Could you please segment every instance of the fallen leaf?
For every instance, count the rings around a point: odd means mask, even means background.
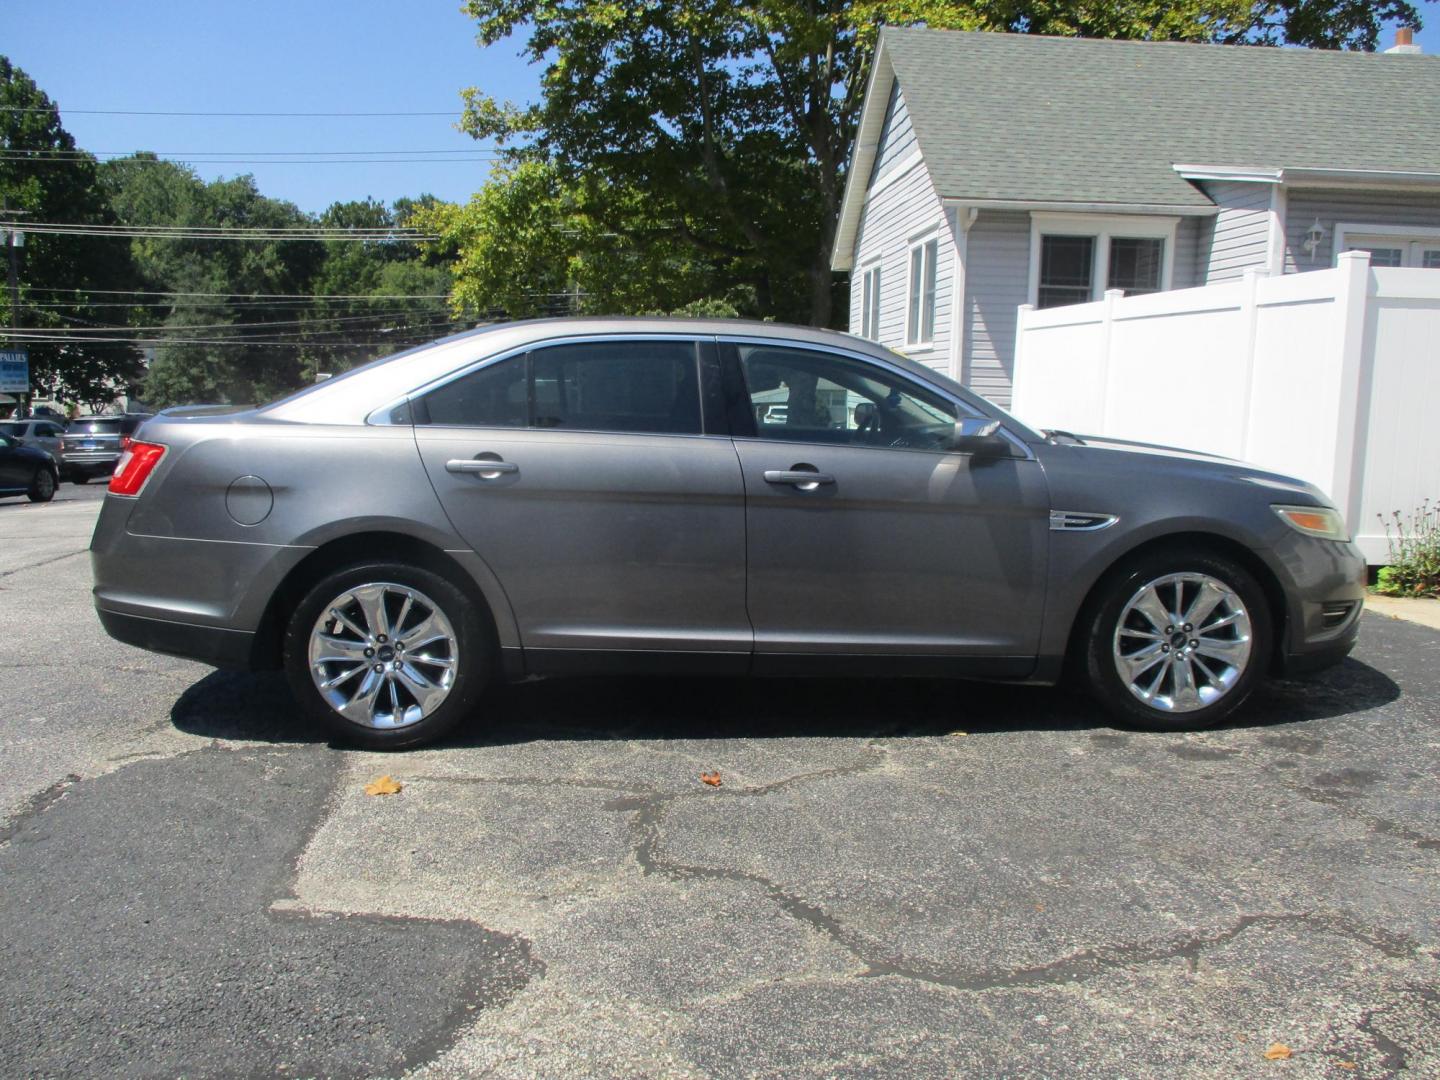
[[[722,783],[721,773],[717,772],[703,773],[699,777],[702,783],[714,787],[720,787]]]
[[[1343,1069],[1352,1070],[1356,1070],[1358,1067],[1357,1063],[1353,1061],[1342,1061],[1336,1061],[1337,1066]]]
[[[1264,1053],[1265,1060],[1281,1060],[1288,1059],[1292,1056],[1292,1052],[1291,1048],[1284,1044],[1278,1043],[1272,1043]]]
[[[1039,913],[1043,913],[1045,909],[1044,905],[1041,903],[1035,903],[1034,906],[1035,911]]]
[[[949,733],[951,737],[964,737],[968,735],[968,732],[959,730]]]
[[[399,793],[403,785],[387,774],[366,785],[364,789],[365,793],[370,796],[391,795]]]

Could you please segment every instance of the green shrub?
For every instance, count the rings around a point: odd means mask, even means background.
[[[1440,597],[1440,506],[1432,506],[1427,498],[1415,512],[1406,517],[1396,510],[1388,518],[1380,514],[1390,548],[1390,564],[1380,570],[1376,590],[1385,596]]]

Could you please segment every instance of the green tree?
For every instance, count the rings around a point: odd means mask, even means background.
[[[130,323],[141,337],[155,340],[155,354],[145,381],[145,400],[155,407],[198,401],[253,402],[275,396],[302,383],[299,326],[307,301],[278,302],[262,299],[269,294],[306,294],[325,254],[321,242],[307,239],[231,240],[147,237],[133,240],[133,257],[147,291],[181,293],[166,307],[137,308]],[[115,212],[126,224],[221,228],[291,228],[315,223],[291,203],[263,197],[250,175],[204,183],[188,167],[139,154],[102,165],[103,179]]]
[[[824,325],[835,320],[836,282],[828,267],[844,177],[879,27],[884,23],[940,28],[1199,41],[1242,41],[1373,48],[1382,20],[1419,24],[1417,10],[1406,0],[1255,4],[1234,0],[1114,0],[1094,5],[920,0],[760,0],[743,6],[718,0],[559,2],[548,0],[467,0],[483,45],[521,36],[524,56],[543,67],[541,100],[522,107],[497,101],[474,88],[466,92],[465,129],[478,138],[495,138],[518,162],[548,166],[546,174],[507,169],[497,179],[510,193],[489,197],[483,192],[451,222],[447,235],[462,238],[457,276],[462,294],[482,307],[498,297],[508,310],[514,297],[491,287],[529,272],[538,280],[574,279],[574,261],[585,253],[577,242],[541,267],[536,252],[485,233],[492,222],[524,217],[523,192],[536,185],[558,192],[571,237],[586,238],[585,222],[600,235],[622,237],[631,253],[683,249],[712,294],[749,295],[747,312]]]
[[[322,261],[311,283],[316,298],[305,313],[308,346],[303,358],[308,376],[323,371],[335,373],[391,351],[444,335],[462,324],[448,315],[443,297],[452,286],[449,269],[424,253],[414,241],[398,237],[381,240],[324,242]],[[380,229],[408,227],[412,218],[437,203],[431,196],[399,200],[393,208],[373,200],[334,203],[320,215],[318,223],[326,227]]]
[[[133,288],[135,272],[125,240],[101,236],[62,235],[30,232],[20,257],[20,301],[17,322],[25,332],[48,331],[54,340],[29,340],[19,343],[29,350],[32,386],[41,394],[94,406],[107,404],[139,374],[139,353],[124,343],[86,341],[75,330],[101,330],[118,321],[99,290]],[[63,128],[57,107],[26,73],[0,55],[0,193],[14,220],[86,226],[109,225],[115,222],[98,183],[95,158],[78,150],[72,136]],[[2,289],[0,307],[6,328],[12,321],[10,290]]]

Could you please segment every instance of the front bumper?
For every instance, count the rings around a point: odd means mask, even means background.
[[[1342,662],[1356,644],[1365,599],[1368,568],[1364,556],[1354,544],[1301,538],[1281,554],[1291,583],[1287,591],[1287,619],[1282,644],[1275,666],[1278,674],[1289,676],[1320,670]]]

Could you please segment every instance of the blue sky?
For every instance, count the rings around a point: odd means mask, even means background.
[[[459,91],[471,84],[499,97],[523,102],[537,95],[539,70],[519,59],[517,42],[503,42],[484,51],[474,42],[474,24],[459,10],[459,0],[329,0],[250,0],[247,4],[162,0],[127,3],[69,0],[12,0],[0,4],[0,48],[60,104],[65,125],[82,147],[94,151],[155,150],[166,156],[205,153],[244,158],[257,152],[450,151],[450,161],[363,163],[228,163],[198,165],[202,177],[253,172],[263,192],[316,212],[334,201],[374,197],[385,201],[426,192],[461,201],[484,183],[490,165],[473,154],[485,148],[454,129],[452,117],[366,118],[214,118],[87,115],[65,109],[292,112],[351,111],[459,111]],[[1419,6],[1431,25],[1416,37],[1427,53],[1440,53],[1440,8],[1428,2]]]
[[[64,124],[83,148],[94,151],[156,150],[166,157],[211,151],[238,158],[261,151],[467,151],[446,157],[468,158],[485,147],[454,129],[462,88],[475,85],[500,97],[524,101],[537,95],[539,70],[520,59],[515,41],[482,50],[476,42],[474,23],[459,11],[459,0],[249,1],[245,4],[148,0],[139,3],[13,0],[0,4],[0,49],[60,105]],[[210,164],[197,167],[205,178],[251,171],[263,192],[316,212],[334,201],[373,197],[387,201],[424,192],[461,201],[483,184],[490,166],[485,160],[352,164]],[[100,116],[66,112],[66,108],[191,111],[454,111],[455,117],[367,118],[221,118]]]

